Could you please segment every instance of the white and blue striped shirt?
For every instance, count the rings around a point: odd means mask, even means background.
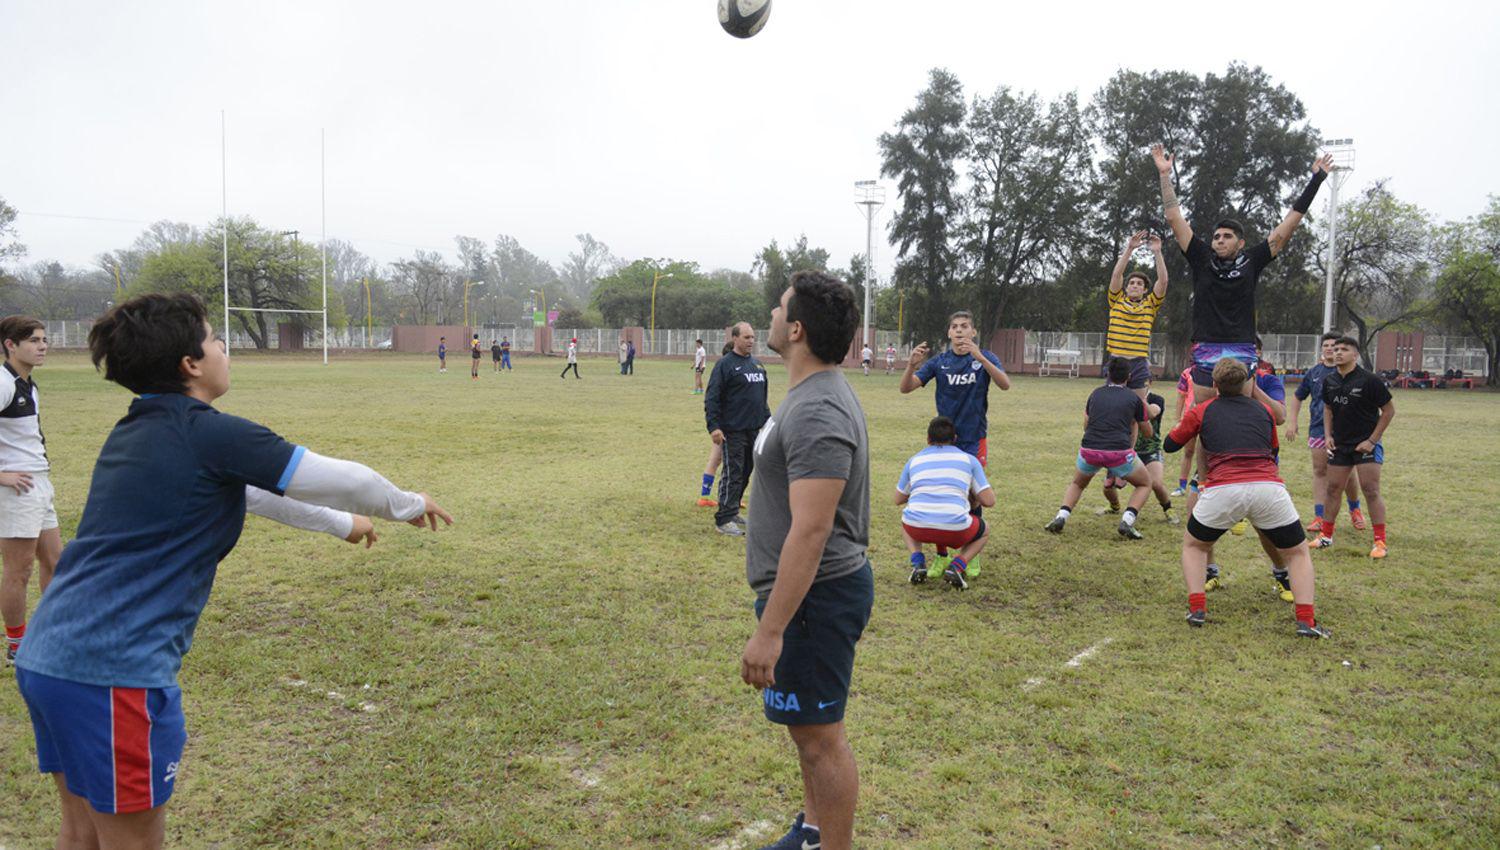
[[[903,469],[897,484],[898,491],[910,497],[902,512],[902,523],[913,527],[946,530],[962,530],[971,526],[970,497],[991,487],[977,458],[952,445],[938,445],[929,447],[910,458]]]

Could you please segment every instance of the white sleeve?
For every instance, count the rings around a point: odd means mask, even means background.
[[[409,521],[421,515],[426,505],[420,494],[401,490],[376,472],[360,463],[321,456],[311,451],[306,451],[297,465],[285,490],[286,495],[298,501],[396,521]]]
[[[353,518],[349,513],[306,503],[274,494],[259,488],[246,485],[246,505],[247,511],[285,525],[309,531],[326,533],[341,539],[347,538],[353,529]]]
[[[14,398],[16,386],[14,380],[6,373],[0,371],[0,410],[2,410],[10,405]]]

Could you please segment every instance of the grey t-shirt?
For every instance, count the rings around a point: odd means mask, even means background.
[[[790,390],[772,417],[762,427],[756,439],[746,560],[747,580],[758,596],[768,596],[776,578],[781,550],[791,527],[789,484],[800,479],[836,478],[846,481],[814,583],[854,574],[866,564],[870,513],[868,441],[865,416],[853,390],[840,372],[833,370],[812,375]]]

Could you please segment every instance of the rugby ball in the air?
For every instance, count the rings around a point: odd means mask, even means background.
[[[769,16],[771,0],[718,0],[718,19],[724,30],[737,38],[750,38],[762,30]]]

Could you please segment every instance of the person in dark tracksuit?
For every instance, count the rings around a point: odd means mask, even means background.
[[[758,431],[770,417],[766,369],[753,355],[755,334],[749,323],[740,322],[731,329],[730,350],[714,365],[704,397],[706,426],[715,444],[723,448],[723,472],[720,479],[719,503],[714,522],[719,533],[737,536],[745,535],[745,522],[739,515],[740,502],[753,469],[753,447]]]

